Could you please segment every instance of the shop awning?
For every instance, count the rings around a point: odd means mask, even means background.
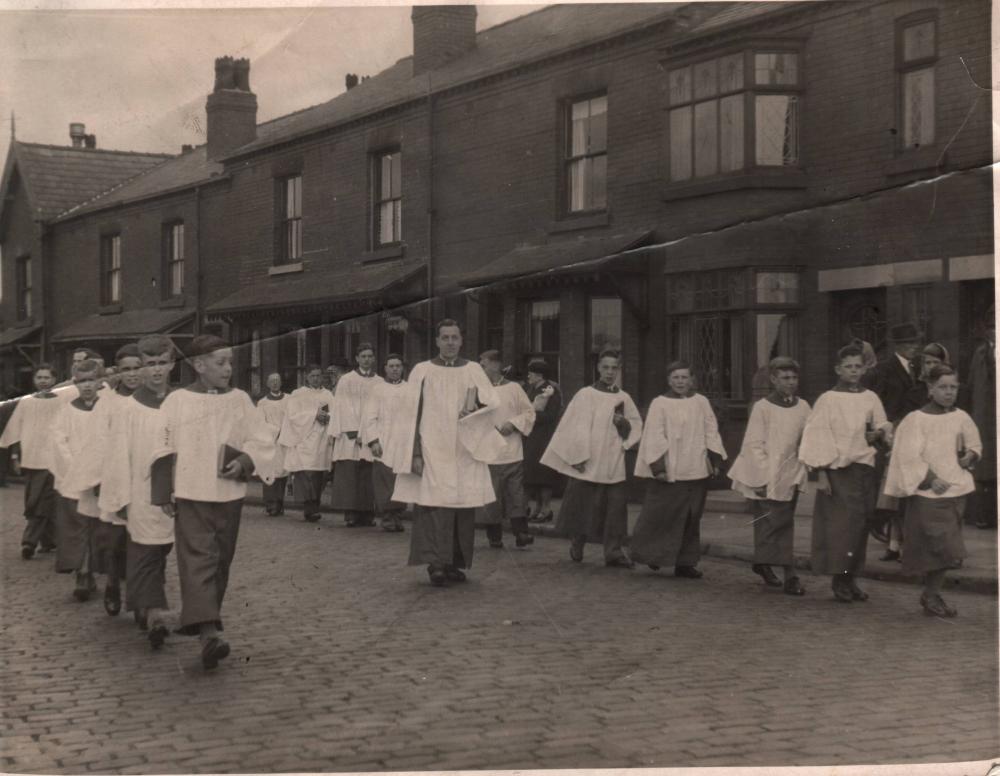
[[[92,314],[77,320],[53,336],[53,342],[63,342],[105,340],[134,339],[153,333],[170,333],[194,318],[194,310],[160,309],[140,309],[138,310],[127,310],[117,314]]]
[[[6,348],[23,342],[40,331],[42,327],[38,325],[39,326],[17,327],[6,328],[0,335],[0,348]]]
[[[373,311],[413,301],[422,296],[425,285],[419,276],[426,273],[426,264],[408,262],[381,265],[353,264],[334,271],[319,272],[311,269],[292,275],[277,275],[241,290],[209,306],[207,312],[213,318],[258,315],[272,315],[277,312],[301,311],[305,308],[321,308],[329,310]]]
[[[542,244],[519,246],[487,265],[465,276],[460,283],[464,288],[473,288],[520,279],[543,279],[550,276],[597,271],[626,252],[647,244],[652,236],[652,230],[636,230],[607,236],[565,239]]]

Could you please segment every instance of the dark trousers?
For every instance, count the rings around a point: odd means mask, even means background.
[[[324,471],[303,470],[294,472],[293,477],[294,488],[297,499],[302,503],[304,516],[318,515],[320,511],[320,500],[322,492],[325,486],[328,473]]]
[[[101,521],[94,528],[95,572],[105,574],[110,585],[114,586],[126,578],[127,564],[127,530],[125,526]]]
[[[53,549],[56,545],[55,522],[56,498],[53,474],[47,470],[39,469],[21,469],[25,478],[24,513],[27,522],[22,537],[22,546],[29,546],[33,549],[40,544],[43,549]]]
[[[179,632],[189,635],[198,635],[202,624],[213,623],[221,630],[221,609],[227,586],[238,537],[243,499],[227,502],[205,502],[177,499],[177,514],[175,524],[175,540],[182,601]]]
[[[263,501],[268,512],[281,512],[284,508],[284,499],[288,476],[277,478],[270,484],[264,484],[263,489]]]
[[[168,556],[172,548],[173,544],[157,545],[145,545],[136,543],[129,539],[127,543],[127,555],[126,610],[131,611],[136,610],[141,611],[151,609],[167,609],[168,605],[165,590],[166,566]]]

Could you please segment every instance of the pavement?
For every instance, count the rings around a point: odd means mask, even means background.
[[[566,541],[541,536],[529,550],[490,550],[480,530],[468,583],[432,589],[423,568],[406,567],[409,535],[346,527],[338,515],[307,525],[296,513],[274,519],[247,505],[223,615],[233,654],[212,673],[200,668],[197,640],[174,635],[154,654],[129,617],[108,618],[99,601],[73,602],[71,577],[53,574],[50,554],[25,562],[18,557],[22,489],[0,488],[0,771],[31,773],[185,773],[804,765],[911,764],[906,773],[946,773],[922,763],[989,759],[1000,752],[998,725],[997,604],[995,597],[961,591],[947,594],[961,614],[952,621],[925,617],[913,586],[869,581],[869,602],[845,605],[833,602],[826,580],[803,573],[808,595],[796,599],[764,587],[741,562],[711,558],[702,561],[705,578],[696,582],[641,570],[608,569],[592,546],[583,564],[569,562]],[[168,598],[179,605],[175,562],[168,563]]]

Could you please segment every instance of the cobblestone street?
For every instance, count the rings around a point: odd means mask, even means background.
[[[961,615],[953,621],[929,619],[920,612],[918,587],[865,580],[870,602],[845,606],[833,602],[825,580],[804,575],[808,596],[799,600],[765,589],[744,564],[705,559],[702,582],[603,567],[598,546],[589,546],[584,565],[570,563],[564,540],[541,538],[528,551],[489,550],[480,531],[469,584],[449,589],[430,588],[423,568],[406,568],[408,536],[344,527],[340,515],[307,525],[297,515],[268,519],[258,507],[247,507],[224,614],[233,654],[210,674],[200,668],[197,640],[172,635],[161,653],[153,653],[129,616],[107,617],[98,596],[85,605],[72,602],[70,577],[53,574],[51,555],[19,560],[21,487],[0,490],[3,628],[0,671],[4,771],[28,772],[185,773],[249,771],[408,770],[919,762],[985,759],[997,753],[997,599],[987,595],[951,593]],[[171,555],[169,601],[179,607],[175,563]]]

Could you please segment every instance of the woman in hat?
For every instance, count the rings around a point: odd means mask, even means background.
[[[552,521],[553,515],[550,503],[553,492],[560,484],[562,478],[557,472],[539,462],[554,433],[562,411],[562,398],[558,385],[548,379],[550,375],[549,365],[543,360],[535,359],[530,362],[527,368],[526,393],[535,411],[535,423],[531,432],[523,441],[524,485],[528,502],[529,520],[540,523]]]

